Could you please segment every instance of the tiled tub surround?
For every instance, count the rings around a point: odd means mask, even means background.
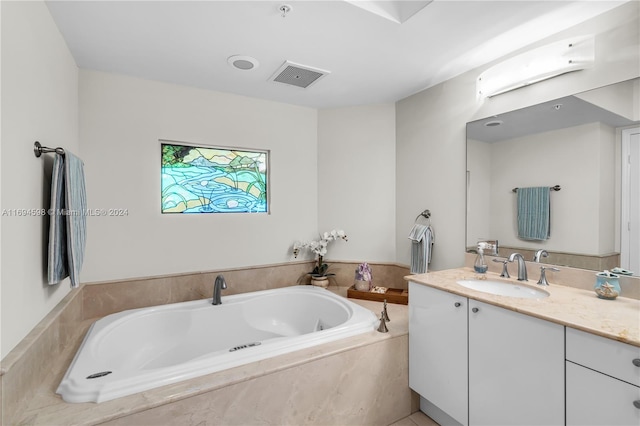
[[[228,286],[221,294],[229,295],[276,288],[299,284],[307,284],[311,281],[308,273],[313,269],[314,261],[257,267],[206,272],[95,283],[85,286],[83,293],[83,306],[84,318],[97,318],[124,310],[212,297],[212,287],[217,275],[223,273]],[[408,288],[404,278],[409,272],[408,267],[394,264],[375,263],[371,264],[374,283],[388,287]],[[329,279],[332,286],[348,287],[353,284],[355,270],[358,266],[358,262],[339,262],[327,261],[330,265],[329,272],[336,274]]]
[[[127,416],[137,413],[131,424],[145,422],[139,416],[144,412],[151,416],[168,409],[172,416],[160,415],[170,423],[180,417],[182,424],[189,421],[178,414],[183,409],[190,413],[196,411],[210,420],[247,423],[258,413],[264,422],[345,423],[388,424],[417,410],[417,398],[408,388],[407,357],[407,323],[405,306],[389,305],[392,323],[387,324],[391,333],[385,334],[374,332],[258,362],[173,385],[100,404],[65,404],[54,392],[88,328],[95,318],[126,309],[209,297],[215,275],[224,273],[228,283],[233,284],[224,294],[230,294],[288,285],[305,280],[310,263],[295,263],[238,270],[219,271],[87,285],[72,291],[2,362],[2,424],[95,424],[107,421],[128,422]],[[406,267],[390,264],[374,264],[374,276],[378,285],[401,287],[407,283],[401,278],[409,272]],[[352,273],[358,263],[332,263],[341,273],[337,273],[331,290],[346,297],[346,288],[352,284]],[[285,383],[276,397],[286,399],[287,404],[278,408],[260,410],[246,407],[269,407],[275,397],[270,379]],[[381,311],[381,304],[376,302],[355,301],[375,312]],[[254,383],[269,387],[267,392],[254,392]],[[245,402],[237,406],[224,402],[226,398]],[[202,400],[209,400],[213,411],[202,408]],[[332,410],[322,410],[326,403],[331,405]],[[188,407],[194,402],[200,409]],[[392,284],[383,284],[384,278]]]

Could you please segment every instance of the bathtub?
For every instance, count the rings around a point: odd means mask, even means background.
[[[130,310],[110,315],[96,321],[89,330],[56,391],[67,402],[102,402],[267,358],[374,330],[376,325],[376,316],[369,310],[327,290],[307,285],[268,290],[222,297],[222,304],[213,306],[208,299]]]

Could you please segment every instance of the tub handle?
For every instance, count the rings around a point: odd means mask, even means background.
[[[380,320],[380,324],[377,330],[379,332],[383,333],[387,333],[388,331],[388,327],[387,329],[386,322],[384,316],[384,311],[382,311],[381,314]]]

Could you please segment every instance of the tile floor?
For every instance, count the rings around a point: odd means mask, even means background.
[[[436,422],[420,411],[417,411],[409,416],[402,419],[389,426],[440,426]]]

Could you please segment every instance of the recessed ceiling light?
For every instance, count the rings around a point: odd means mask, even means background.
[[[227,61],[233,67],[237,69],[244,70],[250,70],[258,67],[259,65],[258,61],[254,58],[249,56],[239,55],[235,55],[229,57]]]
[[[484,126],[488,127],[492,127],[499,126],[503,124],[503,121],[499,120],[495,120],[491,121],[484,123]]]

